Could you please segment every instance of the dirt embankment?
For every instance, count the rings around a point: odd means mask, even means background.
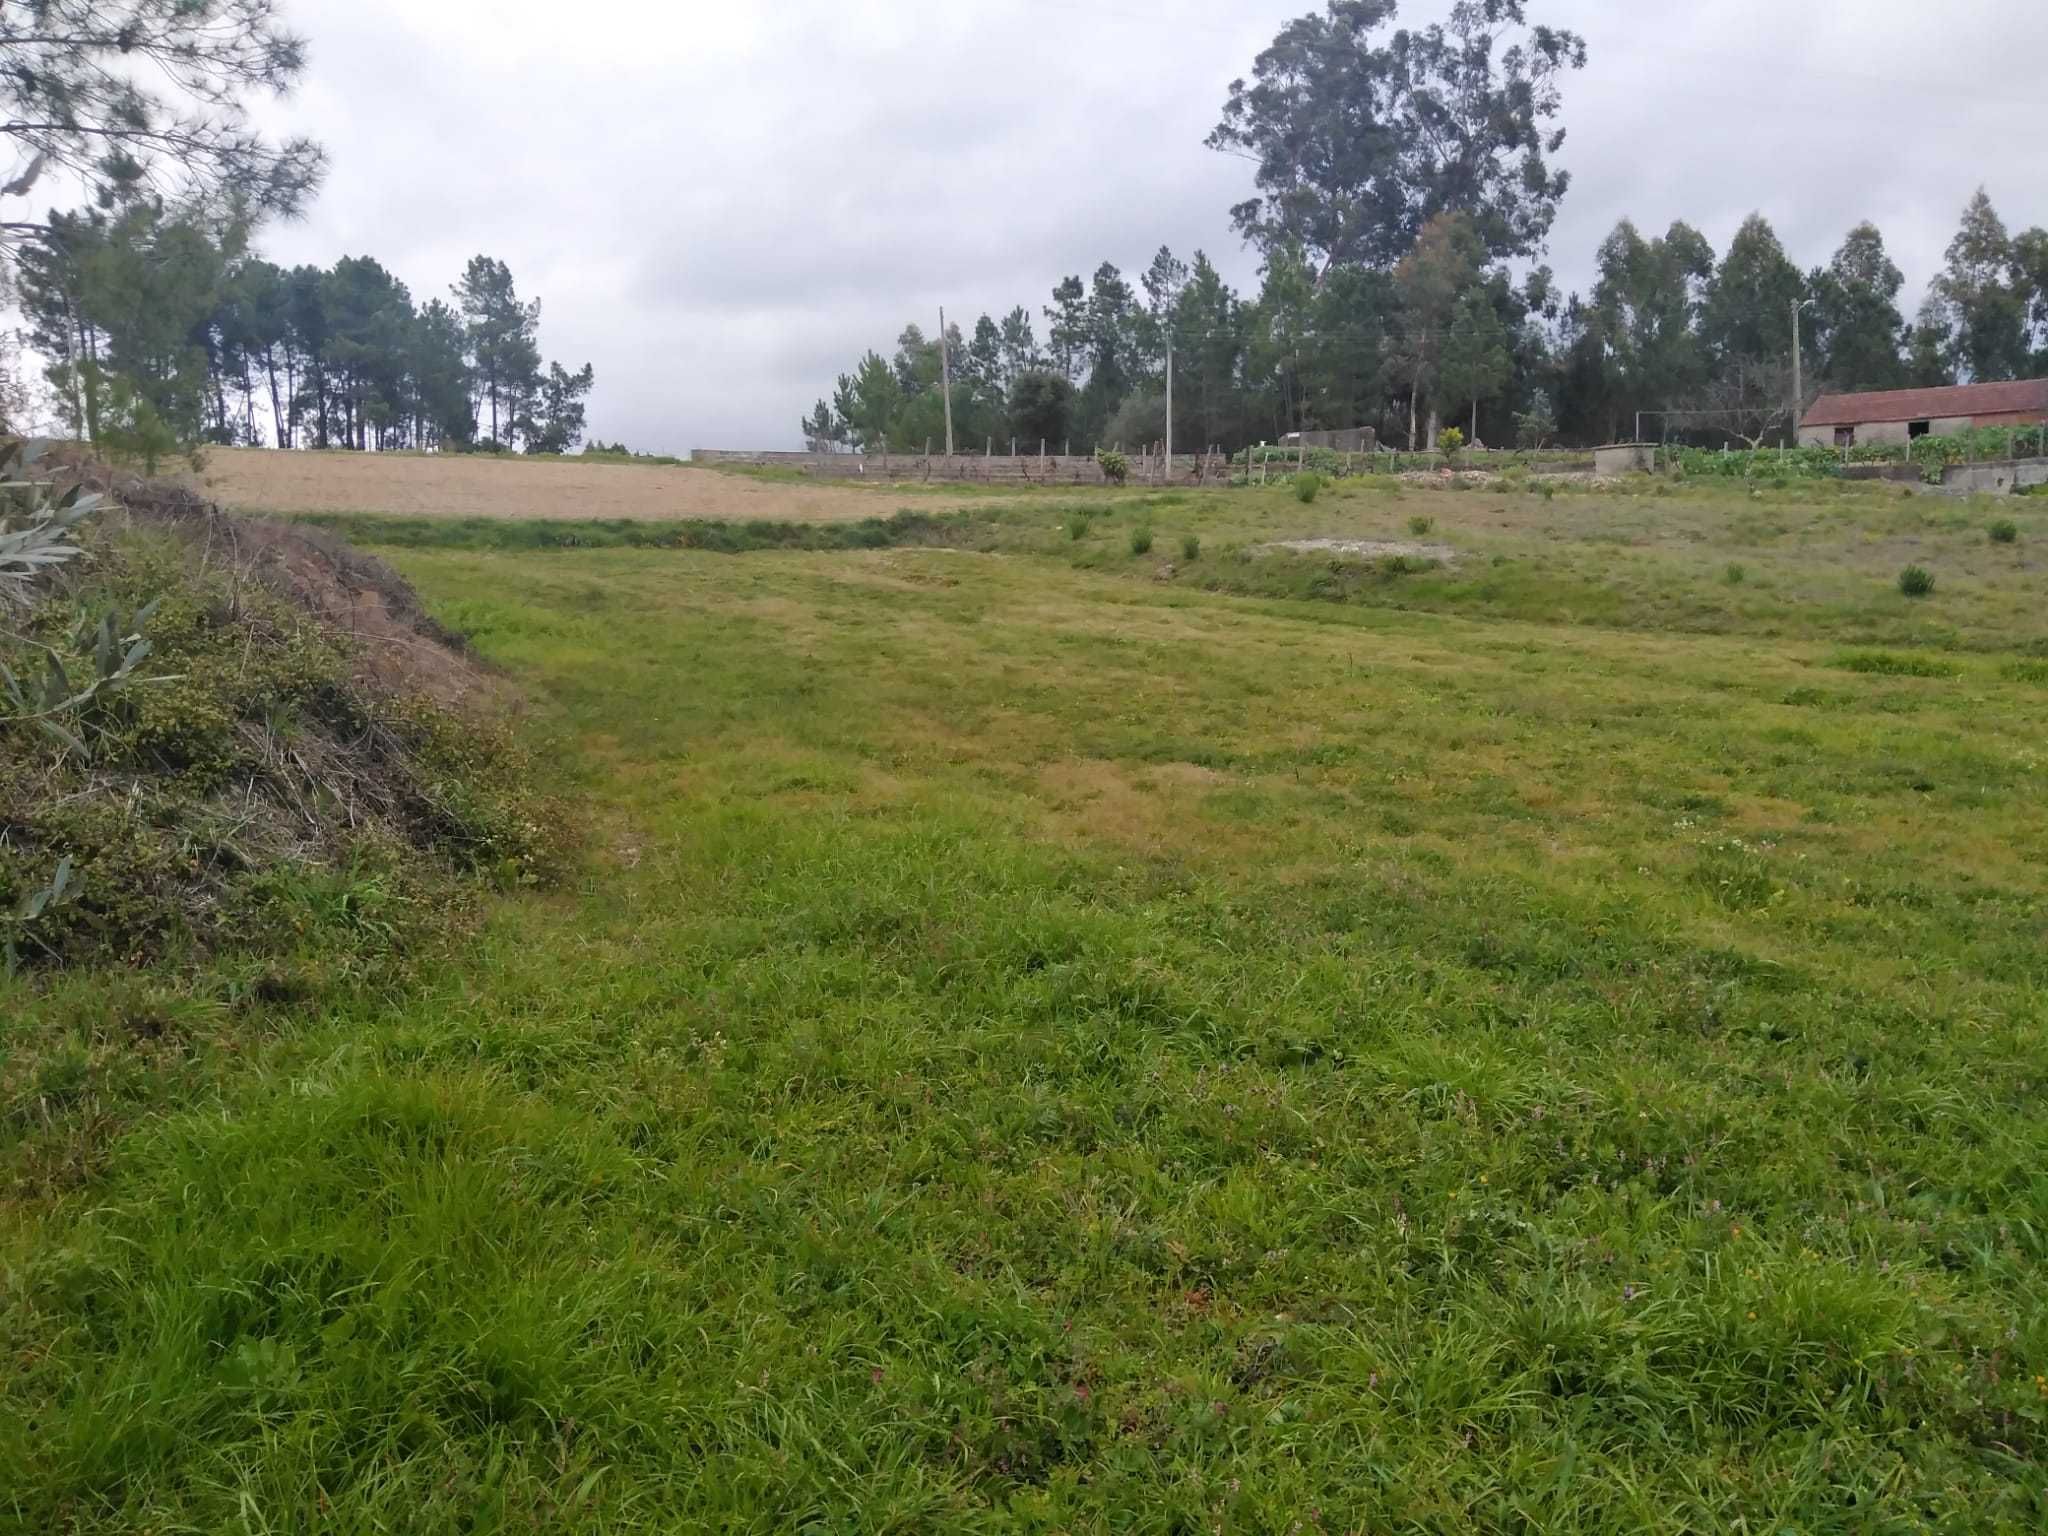
[[[383,513],[416,516],[555,519],[851,521],[890,514],[898,505],[883,488],[764,481],[706,468],[599,462],[541,461],[466,455],[425,455],[217,448],[205,450],[203,470],[185,478],[200,494],[237,511],[285,513]],[[918,506],[937,511],[958,504],[942,495],[919,493]]]
[[[82,477],[114,498],[121,514],[138,525],[173,531],[194,546],[202,568],[227,569],[290,602],[349,640],[358,676],[392,693],[423,692],[444,705],[511,702],[510,686],[472,655],[465,641],[428,615],[411,586],[387,563],[316,527],[228,513],[181,484],[148,481],[84,465]]]

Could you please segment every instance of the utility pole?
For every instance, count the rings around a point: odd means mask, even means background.
[[[1793,392],[1792,417],[1790,434],[1796,447],[1798,442],[1799,424],[1804,408],[1803,383],[1803,366],[1800,315],[1804,310],[1814,307],[1816,301],[1812,299],[1801,300],[1794,298],[1791,307],[1793,350]]]
[[[1791,304],[1791,313],[1793,348],[1793,391],[1791,432],[1796,440],[1798,434],[1799,418],[1803,404],[1802,354],[1800,327],[1801,302],[1796,297]]]
[[[1171,483],[1173,450],[1173,364],[1172,339],[1170,333],[1166,340],[1165,380],[1165,476],[1167,483]]]
[[[939,324],[942,367],[942,384],[946,441],[946,454],[949,459],[954,455],[953,426],[950,405],[950,367],[945,318],[942,305],[939,311]]]

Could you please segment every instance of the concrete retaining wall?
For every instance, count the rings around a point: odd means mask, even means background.
[[[1656,444],[1630,444],[1603,445],[1593,451],[1595,474],[1603,477],[1624,475],[1633,472],[1652,472],[1655,466]]]
[[[1923,473],[1918,465],[1910,463],[1866,463],[1845,466],[1841,472],[1842,479],[1854,481],[1869,481],[1882,480],[1918,484],[1923,482]]]
[[[789,468],[817,478],[870,479],[888,482],[956,481],[1001,484],[1106,484],[1100,465],[1092,455],[1018,455],[1014,456],[855,454],[694,449],[691,454],[692,463]],[[1227,485],[1231,468],[1222,456],[1174,455],[1170,467],[1160,455],[1127,454],[1130,484]]]
[[[2048,459],[1980,463],[1951,466],[1944,471],[1941,489],[1956,494],[1990,493],[2003,494],[2048,483]]]

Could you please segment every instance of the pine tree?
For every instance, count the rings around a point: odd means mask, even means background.
[[[452,290],[466,327],[475,392],[489,411],[490,441],[494,446],[505,446],[538,383],[539,355],[536,337],[540,312],[539,302],[522,303],[510,271],[504,262],[481,255],[472,258]]]

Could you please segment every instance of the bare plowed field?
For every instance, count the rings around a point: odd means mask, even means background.
[[[767,482],[706,468],[442,456],[215,448],[206,451],[204,469],[192,479],[201,492],[231,508],[281,513],[338,512],[522,519],[677,519],[837,521],[884,515],[897,509],[886,489]],[[921,491],[916,504],[932,511],[955,502]]]

